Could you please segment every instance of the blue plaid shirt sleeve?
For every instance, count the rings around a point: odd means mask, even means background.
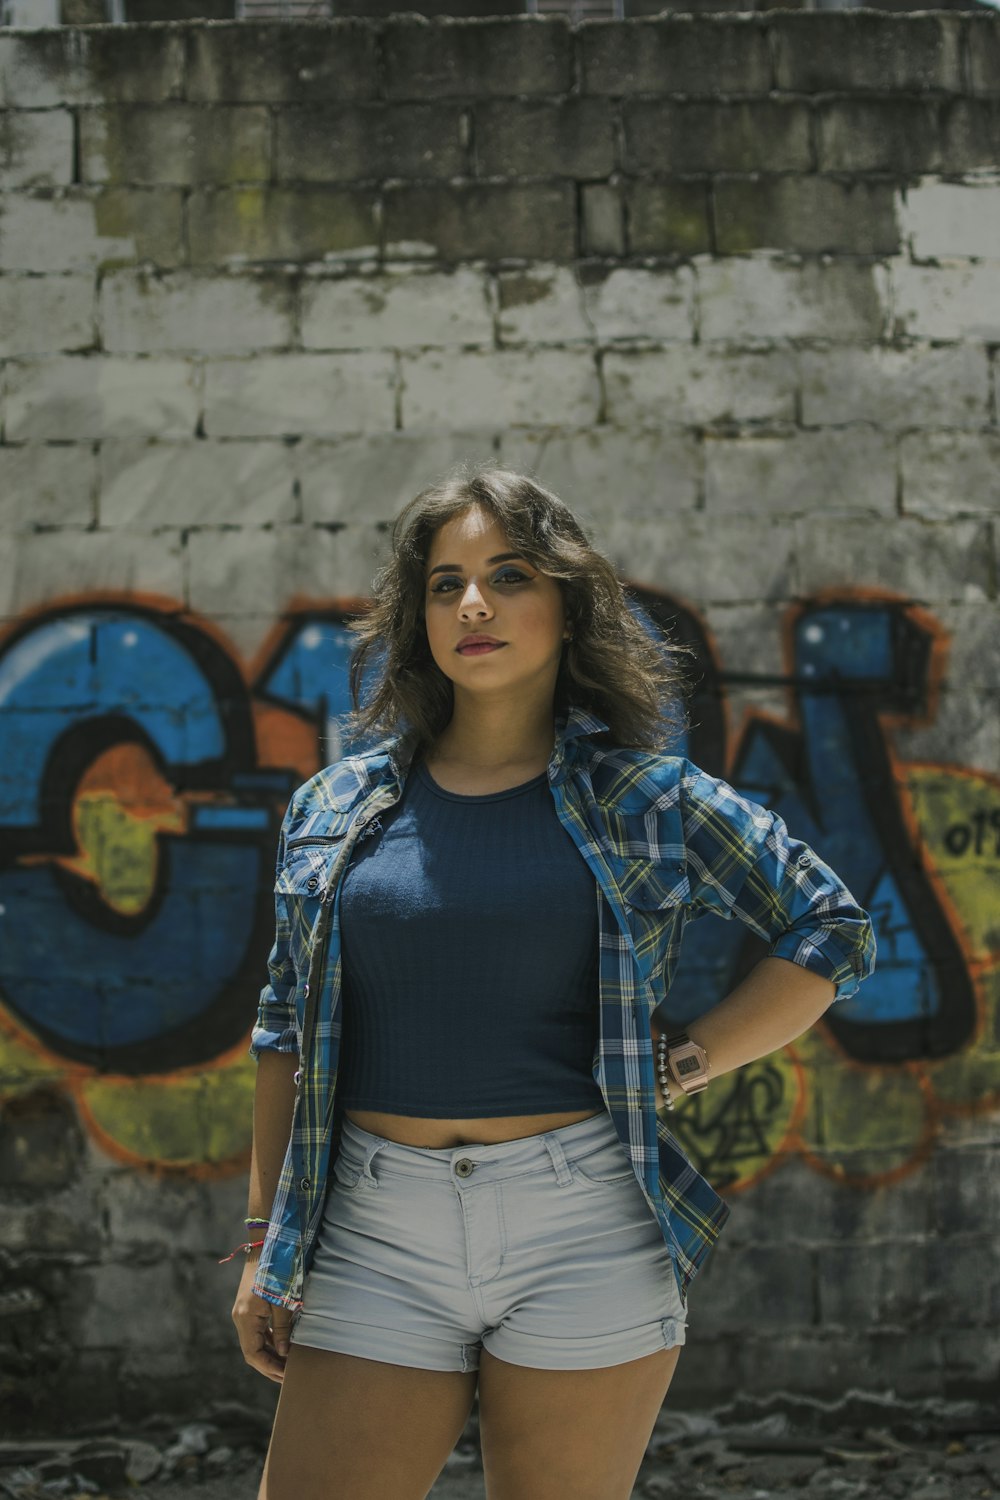
[[[256,1061],[263,1050],[291,1053],[297,1052],[299,1047],[294,999],[297,979],[290,951],[290,925],[285,896],[276,890],[274,897],[275,921],[275,939],[267,962],[268,982],[260,991],[256,1023],[252,1027],[249,1051]],[[284,865],[286,835],[292,816],[292,803],[290,803],[279,831],[276,872]]]
[[[735,917],[769,944],[768,955],[787,959],[830,979],[836,987],[832,1003],[852,996],[874,968],[876,945],[871,919],[836,873],[808,844],[790,835],[782,816],[739,794],[732,786],[686,760],[680,783],[680,807],[686,843],[692,917],[708,911],[727,919]]]

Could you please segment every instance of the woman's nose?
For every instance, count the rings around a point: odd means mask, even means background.
[[[475,584],[470,582],[463,594],[460,603],[460,610],[464,613],[474,610],[480,613],[488,613],[488,607],[485,600]]]

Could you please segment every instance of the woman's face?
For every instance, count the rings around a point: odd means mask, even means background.
[[[557,581],[518,555],[496,521],[480,507],[474,506],[440,526],[431,541],[425,571],[425,621],[429,646],[435,662],[458,690],[486,694],[533,687],[553,693],[566,629],[562,592]],[[503,644],[492,649],[460,650],[461,641],[469,635],[483,635]]]

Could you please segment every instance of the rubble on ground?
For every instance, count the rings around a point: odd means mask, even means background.
[[[821,1500],[885,1500],[1000,1500],[1000,1408],[980,1401],[902,1400],[889,1395],[851,1391],[831,1403],[781,1392],[762,1400],[744,1396],[706,1413],[665,1406],[656,1423],[633,1494],[651,1499],[682,1496],[687,1500],[767,1500],[803,1495]],[[113,1420],[101,1432],[56,1439],[38,1437],[0,1443],[0,1496],[5,1500],[117,1500],[143,1489],[143,1500],[179,1500],[195,1485],[205,1500],[255,1500],[268,1435],[269,1417],[238,1402],[213,1402],[206,1420],[191,1422],[154,1414],[124,1433]],[[481,1500],[484,1494],[478,1437],[478,1415],[476,1407],[433,1492],[430,1500]]]

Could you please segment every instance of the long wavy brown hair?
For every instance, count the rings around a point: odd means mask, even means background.
[[[391,526],[391,556],[374,577],[372,605],[347,623],[359,638],[350,655],[349,682],[353,709],[342,726],[347,736],[413,734],[417,751],[428,749],[447,726],[453,711],[453,686],[432,658],[424,624],[426,565],[432,538],[440,526],[475,505],[494,517],[515,551],[559,582],[572,639],[564,644],[553,700],[553,715],[565,714],[572,705],[594,712],[610,727],[606,740],[620,746],[666,751],[688,724],[684,702],[688,686],[683,657],[693,651],[687,646],[651,635],[629,607],[628,598],[611,562],[596,550],[568,506],[530,477],[491,462],[460,465],[406,503]],[[364,687],[365,670],[377,662],[373,686]]]

